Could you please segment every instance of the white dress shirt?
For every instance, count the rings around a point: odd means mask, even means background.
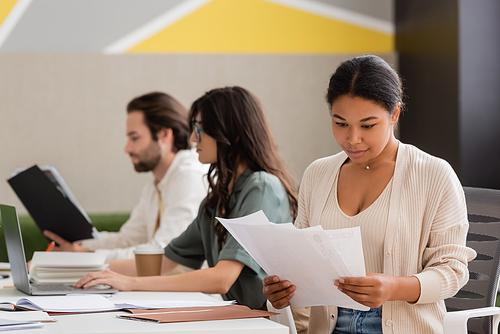
[[[92,251],[106,254],[106,261],[134,258],[133,251],[138,244],[157,244],[164,248],[174,238],[181,234],[194,219],[197,215],[200,203],[207,194],[206,174],[208,170],[208,165],[203,165],[199,162],[197,153],[193,150],[181,150],[176,155],[161,181],[155,187],[155,180],[152,174],[142,191],[139,202],[132,211],[129,219],[122,226],[119,232],[100,232],[100,239],[90,239],[82,241],[82,246]],[[159,209],[159,201],[157,187],[161,194],[163,205],[163,211],[159,228],[155,232]]]

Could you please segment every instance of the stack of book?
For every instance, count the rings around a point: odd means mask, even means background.
[[[77,282],[82,277],[91,272],[105,270],[109,266],[105,262],[105,255],[96,253],[55,252],[35,252],[31,262],[30,273],[31,280],[35,283],[68,283],[72,284]]]

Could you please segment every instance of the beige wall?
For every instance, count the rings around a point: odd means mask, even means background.
[[[0,55],[0,177],[7,179],[16,167],[28,167],[34,164],[56,166],[86,211],[92,213],[129,212],[137,200],[146,176],[135,173],[127,156],[123,151],[125,140],[125,105],[133,97],[154,90],[165,91],[175,96],[188,107],[193,100],[211,88],[228,85],[240,85],[252,91],[262,102],[281,152],[298,184],[306,167],[315,159],[338,152],[338,148],[331,133],[330,119],[324,97],[329,77],[339,62],[353,55],[160,55],[130,55],[108,56],[96,54],[4,54]],[[0,203],[17,205],[20,212],[26,212],[7,182],[1,181],[0,186]],[[395,65],[395,55],[382,55],[388,62]]]

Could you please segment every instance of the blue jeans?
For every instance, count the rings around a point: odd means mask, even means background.
[[[338,307],[338,316],[335,329],[332,334],[382,334],[382,307],[376,308],[372,308],[368,311],[362,311],[346,308]]]

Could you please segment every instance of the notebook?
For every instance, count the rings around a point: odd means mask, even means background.
[[[15,207],[0,204],[0,221],[3,228],[7,251],[11,268],[11,272],[15,287],[19,290],[29,295],[61,295],[79,293],[106,293],[106,294],[118,292],[118,290],[110,288],[89,288],[85,289],[73,287],[71,284],[32,284],[29,279],[26,262],[20,227],[17,214]]]
[[[33,167],[22,170],[16,170],[13,177],[7,180],[8,182],[24,205],[41,231],[46,230],[52,231],[68,241],[73,242],[80,240],[94,238],[98,238],[98,232],[92,224],[89,217],[77,200],[64,180],[55,168],[51,166],[44,166],[40,168],[35,164]]]
[[[0,307],[4,309],[36,311],[42,311],[54,314],[85,313],[112,311],[116,311],[120,309],[111,301],[103,296],[95,294],[87,294],[83,295],[79,294],[72,294],[74,295],[54,296],[35,296],[22,298],[13,303],[14,302],[0,302]]]

